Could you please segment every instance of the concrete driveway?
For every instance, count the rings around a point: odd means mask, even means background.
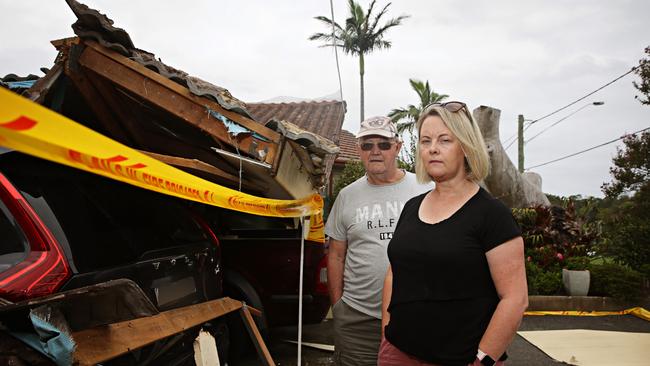
[[[620,331],[650,333],[650,322],[638,318],[630,315],[620,316],[586,317],[560,316],[525,316],[519,330],[525,331],[544,330],[582,329]],[[549,366],[566,365],[565,363],[555,361],[544,353],[521,337],[517,335],[508,350],[510,357],[507,363],[508,366]],[[285,340],[297,340],[297,327],[282,327],[271,330],[270,338],[267,344],[277,365],[290,366],[296,364],[297,345],[285,342]],[[320,324],[306,325],[303,329],[303,342],[333,344],[331,321],[326,320]],[[303,357],[302,366],[318,366],[333,365],[332,353],[303,346],[302,353]],[[230,366],[248,366],[261,364],[252,353],[247,359]]]

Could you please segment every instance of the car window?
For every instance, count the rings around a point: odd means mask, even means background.
[[[220,221],[231,230],[264,230],[275,229],[280,230],[295,229],[295,224],[293,218],[282,218],[262,216],[254,215],[235,211],[225,210],[220,211],[221,220]]]
[[[84,272],[127,263],[139,260],[150,251],[206,240],[206,236],[184,208],[180,200],[53,163],[16,153],[0,157],[0,168],[25,197],[58,240],[69,247],[77,269]]]
[[[0,200],[0,273],[23,260],[27,254],[28,248],[28,243],[22,230],[15,221],[9,210],[4,203]]]

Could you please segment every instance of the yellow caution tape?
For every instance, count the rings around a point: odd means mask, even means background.
[[[646,310],[640,306],[620,311],[552,311],[526,311],[524,315],[538,316],[549,315],[572,316],[598,316],[621,315],[633,315],[637,317],[645,320],[650,321],[650,311]]]
[[[258,197],[227,188],[205,180],[168,165],[106,137],[59,114],[5,89],[0,88],[0,145],[31,155],[160,193],[215,206],[257,215],[279,217],[293,217],[310,216],[310,229],[307,239],[324,243],[322,212],[323,202],[318,193],[299,200],[280,200]]]

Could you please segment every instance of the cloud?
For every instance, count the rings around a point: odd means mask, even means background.
[[[578,0],[569,2],[529,1],[432,1],[404,0],[392,2],[388,16],[410,15],[403,25],[390,30],[388,37],[393,43],[392,49],[375,51],[366,58],[366,116],[386,114],[393,108],[418,102],[408,83],[409,78],[429,80],[434,90],[465,101],[471,106],[488,105],[501,110],[501,135],[504,139],[516,132],[517,115],[533,120],[561,107],[612,80],[639,62],[648,43],[647,15],[650,11],[650,2],[643,0]],[[154,53],[168,64],[228,89],[243,101],[258,101],[280,96],[308,98],[329,94],[339,88],[333,51],[307,39],[311,33],[328,31],[312,17],[331,14],[328,2],[278,0],[271,2],[259,0],[217,2],[205,0],[180,3],[168,1],[86,0],[86,4],[105,13],[130,34],[136,46]],[[575,152],[649,125],[650,108],[641,106],[634,98],[633,76],[629,75],[585,101],[604,100],[606,105],[586,108],[550,130],[527,146],[526,161],[532,164]],[[50,66],[57,53],[48,41],[73,35],[70,26],[76,19],[64,2],[47,0],[24,2],[0,0],[4,16],[0,26],[0,75],[38,73],[41,66]],[[598,150],[540,168],[548,192],[558,194],[599,194],[599,186],[607,179],[616,143]],[[343,91],[348,108],[344,128],[356,133],[359,119],[359,88],[358,59],[339,53]],[[527,136],[550,124],[584,104],[578,104],[528,129]],[[341,23],[347,14],[347,0],[334,0],[335,18]],[[515,148],[507,150],[513,160],[517,157]]]

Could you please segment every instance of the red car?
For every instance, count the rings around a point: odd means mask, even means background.
[[[224,272],[224,291],[225,295],[244,301],[248,304],[263,311],[263,318],[258,320],[258,326],[264,334],[269,327],[298,324],[298,301],[300,258],[300,233],[298,219],[288,218],[276,218],[257,216],[231,211],[207,208],[203,216],[220,239]],[[329,298],[327,288],[327,249],[322,243],[305,241],[303,297],[303,323],[317,323],[323,320],[329,309]],[[231,334],[231,340],[236,343],[235,335]]]
[[[129,280],[140,289],[157,310],[163,311],[223,297],[219,242],[205,222],[183,201],[19,153],[0,149],[0,295],[0,321],[5,325],[28,317],[11,309],[14,304],[119,280]],[[113,360],[118,364],[158,364],[193,365],[193,341],[199,328],[194,328]],[[95,313],[73,312],[65,315],[72,330],[86,329],[96,323],[98,318],[113,316],[117,309],[104,303],[92,308],[103,309]],[[220,343],[220,351],[226,349],[228,331],[225,322],[204,323],[204,327],[212,331]],[[0,329],[0,364],[8,342],[2,338],[6,336]],[[99,298],[87,297],[87,309]],[[24,356],[19,351],[15,358]]]

